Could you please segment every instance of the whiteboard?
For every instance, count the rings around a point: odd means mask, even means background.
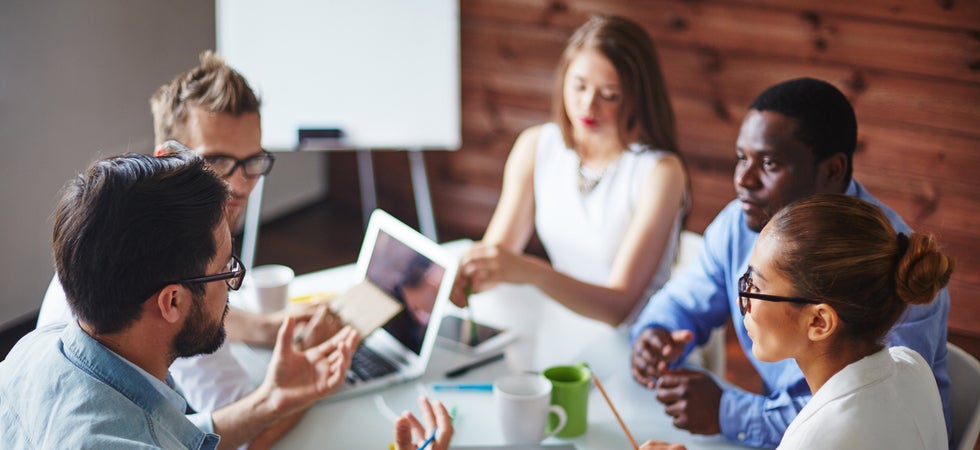
[[[344,136],[339,147],[354,149],[458,149],[460,144],[459,0],[216,0],[217,52],[233,67],[244,75],[262,99],[263,146],[270,150],[293,150],[299,147],[298,129],[340,129]]]

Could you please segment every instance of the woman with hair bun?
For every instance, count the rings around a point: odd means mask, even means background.
[[[814,396],[790,424],[780,444],[780,448],[868,448],[939,449],[948,447],[946,429],[938,388],[929,365],[918,353],[906,347],[884,347],[884,335],[899,320],[908,305],[929,303],[948,282],[954,266],[931,235],[895,233],[886,216],[876,207],[851,195],[823,194],[809,197],[784,208],[763,228],[749,261],[748,269],[739,282],[739,304],[752,345],[753,355],[761,361],[772,362],[795,358]]]

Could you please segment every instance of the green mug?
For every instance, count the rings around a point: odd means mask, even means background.
[[[591,382],[591,373],[588,367],[584,365],[563,365],[547,368],[542,374],[552,383],[551,404],[560,406],[567,412],[567,421],[564,427],[556,436],[562,438],[576,437],[586,432],[588,420],[587,414],[588,410],[588,400]],[[553,416],[549,420],[548,432],[558,425],[558,418]]]

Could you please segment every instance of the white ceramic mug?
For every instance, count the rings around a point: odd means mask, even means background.
[[[264,265],[253,268],[250,273],[251,279],[256,289],[257,299],[257,308],[258,312],[267,313],[278,311],[286,307],[288,303],[288,291],[289,285],[294,277],[294,271],[288,266],[272,264],[274,265]]]
[[[552,383],[539,374],[518,374],[501,377],[493,383],[493,392],[502,434],[507,444],[526,444],[537,443],[561,431],[567,421],[567,415],[562,407],[550,404]],[[549,413],[554,413],[560,420],[554,430],[546,434]]]

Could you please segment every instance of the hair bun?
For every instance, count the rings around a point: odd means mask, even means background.
[[[925,304],[931,302],[937,292],[947,285],[954,268],[954,261],[945,254],[940,251],[937,241],[930,235],[919,233],[914,233],[908,236],[908,248],[902,253],[902,241],[897,244],[899,257],[896,275],[896,292],[903,301],[909,304]]]

